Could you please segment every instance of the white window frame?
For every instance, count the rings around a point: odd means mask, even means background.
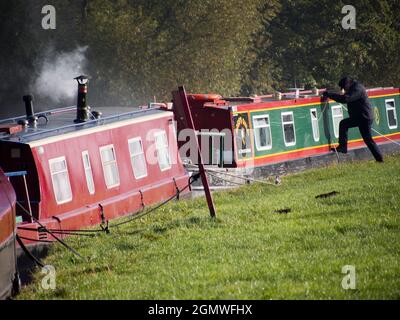
[[[389,129],[397,129],[398,127],[398,121],[397,117],[396,108],[395,99],[389,99],[385,100],[385,105],[387,120],[387,122]],[[389,110],[393,110],[394,112],[394,117],[396,121],[396,125],[394,126],[390,126],[389,121]],[[393,102],[393,107],[388,107],[388,103],[391,103],[389,102]]]
[[[117,160],[114,144],[110,144],[99,148],[102,165],[103,171],[104,180],[106,185],[107,189],[112,189],[110,188],[118,187],[120,184],[120,178]],[[107,184],[107,181],[105,173],[105,165],[107,165],[111,163],[115,163],[117,170],[117,177],[118,182],[110,185]],[[103,159],[103,155],[102,151],[108,149],[112,149],[113,151],[114,156],[114,160],[105,163]]]
[[[169,147],[168,138],[166,133],[163,129],[162,131],[159,131],[154,134],[154,138],[157,155],[157,156],[159,167],[162,172],[167,170],[171,169],[172,165],[171,164],[171,159]],[[157,137],[161,136],[164,135],[166,143],[164,146],[165,147],[166,147],[168,159],[169,166],[164,168],[161,167],[160,156],[160,150],[158,149],[157,142]]]
[[[312,128],[314,141],[317,142],[320,140],[320,134],[318,116],[318,112],[316,108],[313,108],[311,109],[310,110],[311,124]],[[314,122],[316,126],[316,130],[314,130]],[[315,112],[315,119],[313,116],[313,112]]]
[[[335,137],[338,138],[339,138],[339,134],[340,120],[336,129],[335,122],[335,118],[339,118],[339,116],[335,116],[334,114],[334,110],[339,109],[341,110],[341,120],[345,119],[344,118],[343,109],[341,105],[336,105],[331,107],[332,116],[332,120],[334,132]]]
[[[73,197],[70,181],[70,180],[67,161],[65,156],[64,156],[56,158],[50,159],[49,160],[49,166],[52,183],[53,189],[53,193],[57,204],[63,204],[72,201]],[[55,186],[54,175],[58,174],[66,172],[67,174],[67,185],[69,192],[70,196],[60,201],[57,198],[57,194],[55,188]],[[56,172],[52,172],[51,168],[53,163],[59,162],[64,160],[65,164],[65,170],[63,171]]]
[[[291,112],[282,112],[281,115],[282,130],[284,141],[286,147],[295,146],[297,141],[296,137],[295,124],[293,111],[289,111]],[[293,125],[294,137],[294,142],[289,142],[289,144],[286,140],[286,137],[284,127],[284,126],[288,124],[292,124]],[[291,115],[293,120],[284,122],[282,118],[286,115]]]
[[[255,131],[255,133],[254,133],[256,149],[259,151],[271,150],[273,145],[272,138],[271,126],[269,114],[266,114],[262,115],[258,115],[253,117],[253,127],[254,131],[258,129],[267,128],[269,128],[268,129],[270,136],[270,144],[266,146],[260,146],[260,141],[258,141],[258,136]],[[268,124],[266,125],[257,125],[255,124],[255,120],[260,119],[265,119],[266,117]]]
[[[82,152],[82,158],[85,175],[89,194],[93,195],[95,192],[95,186],[93,174],[91,166],[90,156],[88,150],[86,150]],[[88,168],[86,165],[85,156],[87,156]],[[89,181],[90,179],[92,183],[92,189]]]
[[[128,140],[128,150],[130,155],[131,163],[132,170],[134,175],[135,179],[140,179],[148,176],[147,165],[147,163],[143,147],[143,143],[141,137],[136,137]],[[142,175],[137,175],[133,163],[133,158],[138,156],[143,156],[145,167],[144,165],[145,171],[146,172]],[[141,152],[136,154],[131,154],[130,151],[130,144],[135,143],[137,142],[140,142]]]

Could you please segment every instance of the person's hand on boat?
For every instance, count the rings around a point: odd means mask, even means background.
[[[325,102],[325,101],[329,100],[329,93],[328,91],[324,91],[321,98],[321,101]]]

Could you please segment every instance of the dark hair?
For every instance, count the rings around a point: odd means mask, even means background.
[[[345,88],[346,84],[350,83],[354,80],[351,77],[347,76],[344,77],[340,80],[338,84],[341,89]]]

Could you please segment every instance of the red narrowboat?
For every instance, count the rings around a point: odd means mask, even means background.
[[[134,213],[149,205],[157,203],[169,198],[181,190],[188,191],[187,185],[189,177],[183,166],[178,152],[172,112],[162,108],[138,108],[114,107],[100,108],[93,112],[86,104],[86,89],[80,82],[77,107],[65,108],[34,114],[32,104],[32,97],[24,96],[28,115],[5,120],[0,123],[3,129],[0,139],[0,164],[5,171],[27,171],[26,176],[15,177],[10,180],[17,195],[17,210],[18,234],[25,243],[32,244],[38,241],[54,241],[53,237],[45,230],[78,230],[88,226],[104,223],[109,220]]]
[[[0,168],[0,300],[10,297],[14,290],[15,290],[18,283],[17,262],[15,238],[16,236],[15,210],[16,202],[16,196],[13,188],[2,170]]]

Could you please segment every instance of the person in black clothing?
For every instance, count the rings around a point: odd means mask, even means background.
[[[339,125],[339,145],[336,149],[336,152],[347,153],[348,129],[354,127],[358,127],[364,141],[373,155],[376,161],[383,162],[383,157],[377,145],[372,138],[371,129],[374,117],[371,105],[368,99],[368,96],[366,90],[363,85],[349,77],[343,77],[339,83],[339,87],[345,91],[343,95],[325,91],[323,94],[324,98],[329,98],[341,103],[346,103],[348,107],[349,118],[343,119]]]

